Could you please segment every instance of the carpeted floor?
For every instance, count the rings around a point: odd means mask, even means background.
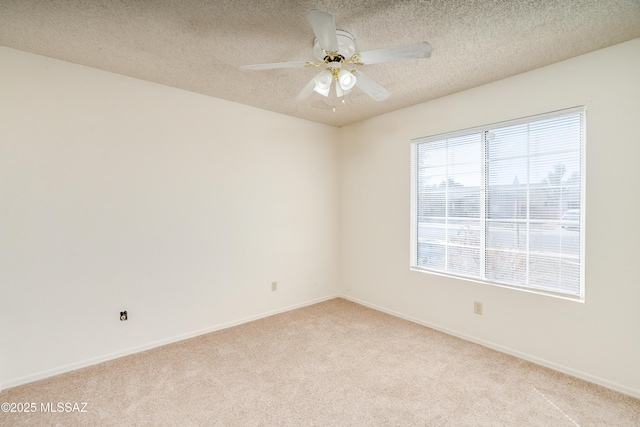
[[[0,413],[0,426],[86,425],[143,426],[182,425],[235,426],[640,426],[640,400],[583,381],[342,299],[332,300],[256,321],[3,391],[0,395],[0,402],[35,402],[36,413]],[[74,412],[42,412],[43,408]],[[58,407],[58,402],[72,405]]]

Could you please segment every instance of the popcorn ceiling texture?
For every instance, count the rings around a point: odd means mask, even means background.
[[[595,50],[640,37],[640,0],[459,0],[365,1],[205,0],[157,1],[69,0],[0,0],[0,45],[129,76],[322,123],[340,126],[413,105],[544,66]],[[337,28],[351,32],[355,37],[358,51],[428,40],[433,47],[432,58],[366,66],[361,70],[389,90],[393,96],[379,103],[356,88],[346,98],[346,105],[338,103],[333,92],[328,99],[315,93],[298,104],[292,100],[318,69],[288,69],[261,71],[238,71],[240,65],[271,62],[313,60],[312,47],[314,36],[306,17],[308,9],[320,9],[334,14]]]

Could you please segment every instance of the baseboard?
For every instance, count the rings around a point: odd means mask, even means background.
[[[422,325],[488,348],[517,357],[524,360],[561,372],[610,389],[640,399],[640,391],[605,379],[597,376],[562,365],[534,356],[488,341],[484,340],[419,319],[375,304],[346,295],[340,295],[340,297],[358,304]]]
[[[335,294],[274,310],[220,324],[172,337],[152,342],[88,359],[14,379],[8,381],[4,383],[0,384],[0,391],[50,377],[122,357],[181,341],[209,333],[229,328],[260,319],[312,305],[342,296],[338,294]]]

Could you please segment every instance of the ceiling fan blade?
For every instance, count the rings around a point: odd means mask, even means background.
[[[310,80],[310,81],[300,92],[294,99],[295,102],[299,102],[306,98],[312,93],[315,86],[315,78]]]
[[[290,62],[270,63],[262,64],[244,65],[239,67],[240,70],[264,70],[270,69],[291,68],[305,67],[310,63],[307,61],[297,61],[295,62]]]
[[[317,10],[311,10],[307,13],[308,18],[320,47],[328,52],[338,52],[339,49],[334,18],[331,14]]]
[[[381,101],[387,98],[391,95],[389,91],[373,80],[361,72],[356,70],[355,74],[356,78],[356,86],[360,89],[366,93],[376,101]]]
[[[432,49],[431,45],[427,42],[420,42],[412,44],[403,45],[361,52],[360,51],[358,60],[363,64],[372,64],[402,60],[422,58],[426,58],[430,57]]]

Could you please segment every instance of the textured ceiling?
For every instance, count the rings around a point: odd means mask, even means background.
[[[318,122],[339,126],[351,123],[527,71],[621,42],[640,37],[640,0],[413,0],[403,1],[369,0],[365,1],[206,0],[0,0],[0,45],[51,57]],[[357,50],[361,51],[427,40],[433,47],[432,58],[363,66],[363,71],[391,92],[392,96],[380,103],[356,88],[347,96],[345,105],[338,103],[333,93],[327,98],[315,93],[297,104],[292,100],[317,72],[317,68],[295,68],[261,71],[238,71],[239,65],[272,62],[315,60],[312,51],[314,35],[305,15],[312,8],[333,13],[337,29],[347,30],[355,36]]]

